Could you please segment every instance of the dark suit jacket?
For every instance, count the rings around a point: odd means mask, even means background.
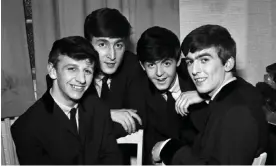
[[[120,66],[117,70],[116,73],[111,76],[111,80],[110,91],[109,96],[105,103],[110,109],[133,109],[137,110],[138,115],[141,117],[143,122],[145,122],[145,102],[143,96],[141,82],[141,77],[143,77],[143,71],[139,63],[138,56],[128,51],[126,51],[122,62]],[[122,137],[127,135],[127,133],[119,123],[113,122],[114,128],[113,128],[116,138]],[[96,93],[96,90],[94,84],[91,84],[88,92]],[[140,126],[136,123],[138,127],[142,127]]]
[[[11,129],[12,136],[16,146],[16,149],[20,164],[51,165],[56,165],[60,164],[64,165],[75,164],[121,164],[121,156],[116,141],[112,132],[111,126],[110,111],[101,102],[97,97],[89,96],[83,97],[79,104],[79,135],[74,131],[68,118],[54,101],[47,89],[47,92],[32,106],[22,115],[17,120],[12,126]]]
[[[230,165],[234,164],[243,165],[250,165],[253,163],[253,159],[266,150],[268,133],[267,130],[267,124],[264,113],[262,109],[263,100],[257,90],[253,86],[239,77],[237,80],[230,83],[223,87],[212,102],[208,106],[205,111],[210,113],[205,123],[205,127],[196,138],[193,146],[185,145],[174,139],[170,140],[164,147],[161,152],[161,159],[167,164],[195,164],[200,165],[207,164],[218,165],[216,164]],[[191,111],[191,118],[196,119]]]
[[[170,110],[169,109],[170,113],[167,112],[167,102],[162,95],[156,88],[149,79],[147,82],[149,88],[146,92],[147,114],[147,125],[144,133],[145,137],[144,146],[144,158],[145,164],[152,164],[151,157],[151,152],[153,147],[157,142],[172,138],[184,141],[191,144],[197,132],[194,127],[190,120],[189,116],[182,117],[181,115],[177,114],[174,108]],[[185,80],[180,76],[178,76],[179,80],[180,88],[182,92],[193,90],[195,90],[193,84],[187,80]]]

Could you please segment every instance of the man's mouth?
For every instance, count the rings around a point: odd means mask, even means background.
[[[76,91],[83,91],[85,88],[85,86],[71,85],[72,89]]]
[[[196,85],[201,85],[206,79],[207,81],[207,77],[202,77],[198,78],[194,78],[194,81]]]
[[[158,83],[163,84],[161,83],[165,83],[167,78],[159,78],[157,79],[156,79]]]
[[[114,67],[116,63],[115,62],[111,63],[105,62],[106,65],[110,68]]]

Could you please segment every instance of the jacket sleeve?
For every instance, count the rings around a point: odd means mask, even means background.
[[[216,165],[220,164],[231,165],[251,165],[255,157],[258,145],[259,139],[258,126],[256,120],[252,116],[248,107],[238,106],[233,108],[223,117],[221,125],[221,133],[212,137],[215,141],[214,149],[212,150],[211,154],[205,155],[203,154],[204,148],[199,153],[195,153],[192,147],[188,146],[183,146],[176,140],[170,140],[161,151],[161,158],[165,164],[174,164],[178,165],[183,164],[195,164],[200,165],[209,164]],[[205,143],[208,144],[208,142]]]
[[[102,147],[100,151],[100,164],[107,165],[121,165],[123,164],[122,160],[122,156],[120,151],[119,150],[114,133],[112,129],[112,122],[110,112],[109,110],[104,111],[107,112],[105,119],[105,122],[103,127],[104,131],[103,138]]]
[[[129,64],[132,64],[126,69],[125,67],[125,69],[127,73],[127,92],[125,98],[125,105],[129,108],[137,110],[137,114],[139,115],[142,120],[142,126],[139,125],[138,121],[135,122],[138,126],[137,130],[146,126],[146,110],[145,91],[146,86],[145,81],[147,81],[147,77],[145,73],[139,63],[138,59],[136,55],[128,55],[132,57]]]
[[[152,161],[152,153],[151,153],[154,146],[157,142],[166,140],[167,138],[164,136],[163,136],[158,132],[156,130],[153,125],[153,124],[149,123],[151,122],[149,121],[146,126],[144,132],[144,148],[143,146],[144,152],[143,150],[144,156],[144,164],[150,165],[153,164]]]
[[[49,158],[45,155],[43,155],[43,149],[35,135],[35,131],[33,129],[32,131],[32,126],[27,124],[28,123],[21,123],[21,119],[19,116],[19,119],[15,122],[11,128],[11,131],[14,142],[16,147],[16,151],[19,161],[20,165],[39,165],[44,164],[42,165],[47,165],[51,164]]]

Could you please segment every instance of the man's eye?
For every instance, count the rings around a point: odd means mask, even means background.
[[[107,45],[104,43],[99,43],[98,46],[101,47],[105,47]]]
[[[149,64],[147,65],[149,68],[153,68],[154,66],[154,64]]]
[[[209,61],[209,59],[205,58],[204,58],[200,60],[202,61],[200,62],[205,63]]]
[[[118,43],[117,45],[116,43],[116,48],[121,49],[125,46],[124,45],[120,43]]]
[[[69,67],[68,70],[71,71],[75,71],[77,69],[73,67]]]
[[[166,66],[170,66],[171,64],[171,62],[165,62],[164,65]]]
[[[85,74],[88,75],[90,75],[94,73],[90,70],[85,70]]]

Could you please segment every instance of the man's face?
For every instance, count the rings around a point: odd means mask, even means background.
[[[58,100],[64,104],[70,105],[71,104],[80,99],[88,88],[92,81],[94,69],[94,64],[91,64],[88,59],[79,61],[71,58],[67,56],[61,55],[60,57],[59,55],[59,60],[57,65],[55,69],[52,65],[53,64],[48,64],[49,74],[52,79],[54,79],[53,90],[53,94]]]
[[[190,77],[191,77],[199,93],[206,93],[211,97],[220,87],[224,82],[225,80],[226,70],[225,72],[225,67],[218,56],[217,50],[213,47],[205,49],[198,51],[194,53],[189,52],[185,59]]]
[[[148,77],[152,82],[158,90],[168,90],[173,84],[175,80],[176,76],[176,71],[177,63],[175,59],[164,59],[166,60],[155,61],[154,63],[146,62],[143,63],[143,67],[146,72]]]
[[[93,37],[92,40],[92,44],[97,52],[99,53],[100,66],[101,70],[104,74],[114,74],[117,70],[121,63],[123,59],[123,57],[125,50],[125,43],[123,39],[121,38],[98,37]]]

